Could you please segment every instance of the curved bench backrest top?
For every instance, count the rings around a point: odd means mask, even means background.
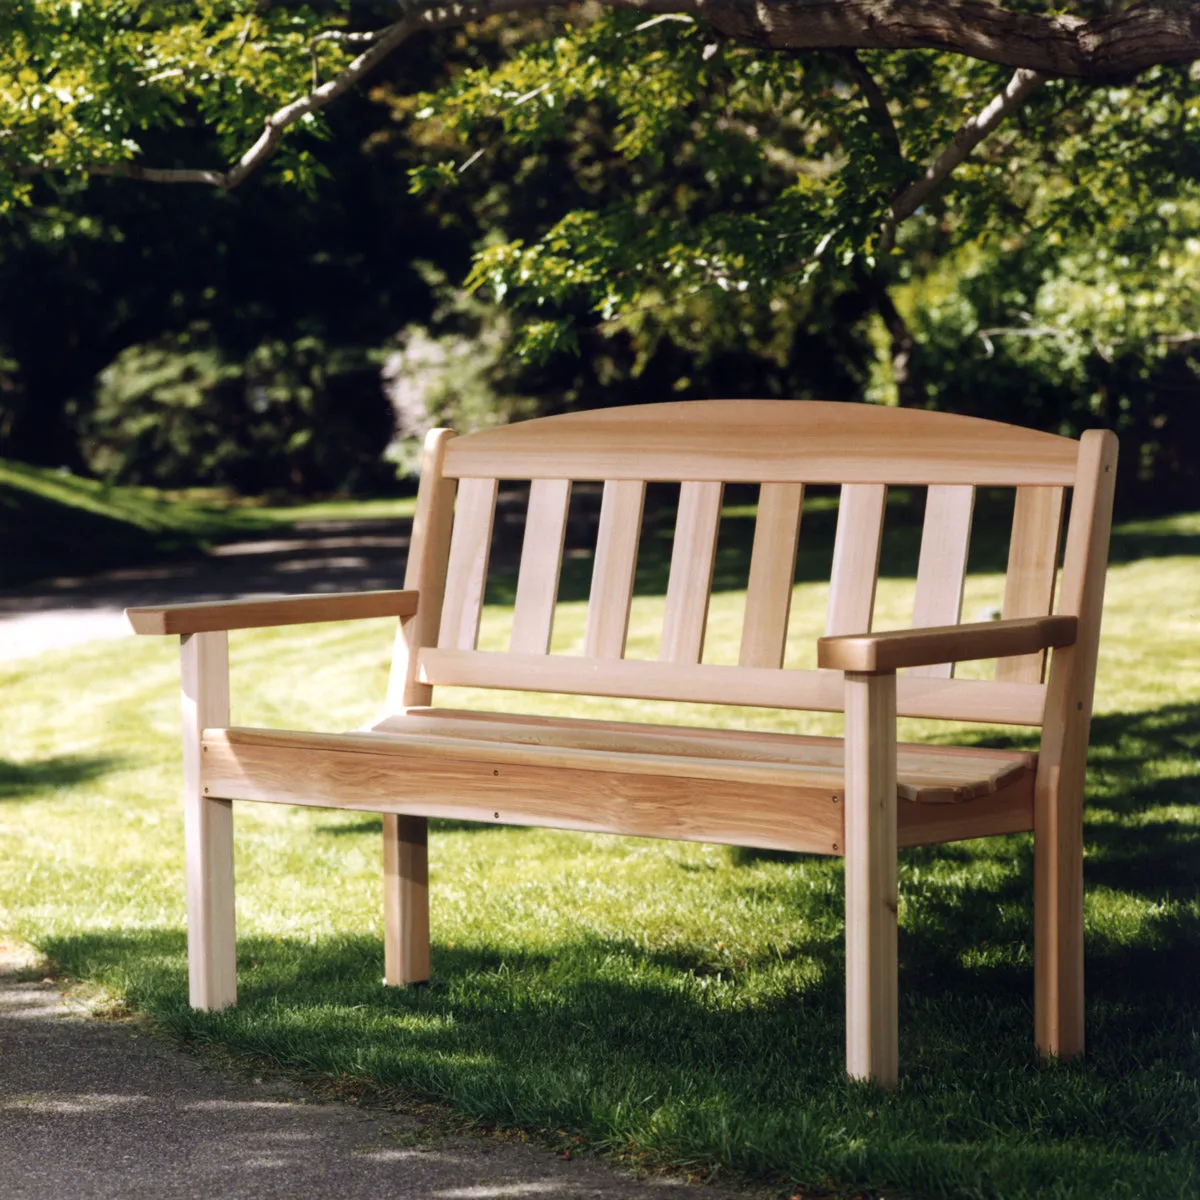
[[[457,438],[446,450],[445,475],[457,478],[500,476],[515,479],[567,477],[571,479],[742,482],[944,484],[1064,486],[1074,482],[1079,443],[1071,439],[974,417],[840,402],[714,400],[674,402],[574,413],[523,422]]]

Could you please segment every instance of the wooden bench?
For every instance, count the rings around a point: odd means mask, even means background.
[[[642,406],[545,418],[462,437],[437,429],[427,437],[404,591],[129,609],[137,633],[181,634],[190,995],[194,1007],[213,1009],[236,1002],[231,800],[313,805],[384,813],[385,978],[392,986],[428,980],[430,968],[426,818],[436,816],[841,855],[846,859],[847,1071],[888,1086],[897,1080],[897,847],[1034,830],[1035,1040],[1044,1054],[1070,1056],[1083,1051],[1082,803],[1116,460],[1116,437],[1092,430],[1079,441],[966,417],[845,403],[710,401]],[[385,716],[371,731],[330,734],[230,727],[226,630],[385,615],[400,618]],[[435,685],[845,712],[845,739],[457,711],[432,706]],[[805,484],[841,484],[829,603],[816,671],[782,667]],[[738,666],[701,661],[724,484],[760,484]],[[625,657],[630,604],[647,480],[681,485],[658,660]],[[887,485],[928,489],[911,630],[871,634]],[[958,624],[975,489],[1016,489],[1002,620]],[[549,653],[572,480],[604,483],[582,653]],[[477,643],[499,480],[531,480],[509,650],[480,652]],[[896,745],[896,715],[1042,727],[1039,753]],[[997,658],[995,680],[954,679],[955,661]],[[1068,489],[1073,490],[1061,573],[1060,532]]]

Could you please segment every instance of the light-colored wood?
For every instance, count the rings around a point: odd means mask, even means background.
[[[902,847],[949,842],[1028,831],[1034,828],[1033,800],[1034,790],[1034,774],[1032,770],[1013,777],[991,794],[974,799],[967,803],[944,804],[910,803],[901,798],[898,808],[898,845]]]
[[[566,747],[619,755],[646,754],[799,765],[825,774],[828,788],[840,790],[844,764],[843,741],[839,738],[582,719],[425,708],[415,708],[389,717],[374,726],[373,731],[400,736],[462,738],[472,741],[539,747]],[[1015,751],[904,744],[897,748],[897,794],[900,799],[923,804],[956,804],[992,795],[1011,786],[1020,777],[1031,781],[1036,768],[1036,754]]]
[[[426,435],[419,488],[406,566],[406,587],[416,588],[423,599],[416,615],[398,624],[386,705],[390,712],[432,702],[432,688],[417,679],[417,649],[434,643],[439,628],[457,485],[443,475],[445,450],[455,435],[447,429],[434,429]],[[421,982],[429,978],[430,963],[427,821],[421,816],[383,815],[384,980],[389,987]]]
[[[457,483],[445,478],[442,471],[446,447],[455,435],[449,429],[433,429],[427,434],[424,445],[420,481],[406,564],[405,587],[416,591],[420,597],[418,609],[412,617],[400,620],[394,645],[387,697],[387,711],[395,711],[413,704],[430,704],[433,689],[417,680],[417,649],[435,644],[439,629]]]
[[[837,854],[842,840],[842,808],[823,787],[805,786],[803,770],[784,766],[761,766],[749,783],[740,778],[744,764],[664,761],[652,755],[635,770],[619,756],[557,749],[533,756],[527,747],[508,747],[450,739],[391,738],[380,734],[296,734],[264,730],[214,730],[205,743],[215,789],[240,799],[461,819]]]
[[[473,649],[477,643],[491,543],[498,487],[497,479],[469,478],[459,484],[449,555],[438,645],[462,649]]]
[[[518,655],[438,649],[420,651],[420,679],[428,684],[585,695],[842,712],[843,696],[840,672],[831,670],[780,670],[716,665],[681,665],[625,659],[617,661],[566,656]],[[989,681],[904,677],[898,680],[899,710],[901,716],[1020,725],[1042,725],[1045,685],[1001,684]]]
[[[873,484],[850,484],[843,486],[840,499],[826,621],[826,636],[867,633],[871,630],[887,491],[886,486]]]
[[[723,489],[720,483],[683,482],[681,486],[666,598],[660,660],[677,664],[697,664],[702,656],[712,581]]]
[[[850,1075],[891,1087],[897,1080],[896,847],[1035,829],[1036,1041],[1046,1055],[1082,1051],[1082,805],[1117,444],[1111,434],[1088,433],[1081,442],[945,414],[814,403],[708,402],[574,414],[457,439],[440,430],[428,438],[404,593],[387,593],[386,612],[401,618],[385,719],[372,730],[337,735],[229,728],[226,634],[204,630],[184,637],[183,654],[190,975],[193,1004],[216,1008],[236,997],[231,799],[370,810],[384,813],[385,967],[389,984],[429,978],[428,815],[846,855],[847,1065]],[[846,740],[432,709],[434,684],[846,712]],[[781,669],[802,497],[805,482],[843,484],[827,626],[816,672]],[[739,667],[700,663],[724,480],[757,483],[761,497]],[[682,485],[660,663],[623,660],[646,479]],[[583,658],[548,654],[571,478],[606,480]],[[869,634],[887,492],[888,484],[930,486],[912,631]],[[1004,621],[958,626],[974,486],[1018,487]],[[510,653],[475,650],[497,492],[501,477],[533,480]],[[896,715],[1045,726],[1041,754],[896,744]],[[143,629],[240,627],[261,622],[256,602],[132,610]],[[947,679],[943,663],[993,655],[1025,662],[993,682]],[[310,597],[263,605],[293,622],[344,610],[344,597]],[[1062,579],[1061,616],[1050,616],[1058,528],[1067,486],[1075,487]],[[1044,647],[1055,647],[1047,686],[1036,667]],[[896,667],[936,669],[895,678]]]
[[[550,647],[572,483],[568,480],[538,479],[531,484],[514,607],[511,646],[512,651],[524,653],[547,653]]]
[[[646,487],[643,480],[608,481],[604,485],[584,640],[584,656],[605,659],[620,659],[624,653],[629,621]]]
[[[1054,651],[1049,674],[1046,717],[1035,794],[1034,920],[1035,924],[1035,1040],[1043,1055],[1070,1057],[1084,1052],[1083,923],[1083,810],[1088,742],[1095,681],[1117,459],[1117,438],[1109,431],[1088,431],[1081,438],[1077,481],[1073,496],[1062,575],[1061,612],[1078,617],[1078,634],[1071,647]]]
[[[777,483],[890,483],[895,485],[972,484],[979,486],[1068,485],[1073,482],[1077,444],[1070,439],[971,417],[862,404],[810,401],[712,401],[651,404],[575,413],[505,426],[459,438],[447,454],[447,473],[455,477],[552,478]]]
[[[898,1083],[897,819],[896,772],[896,677],[892,675],[847,675],[845,680],[846,748],[845,789],[845,895],[847,1071],[852,1078],[871,1080],[884,1088]]]
[[[417,610],[418,598],[416,591],[381,590],[355,593],[296,595],[271,598],[129,608],[125,610],[128,621],[136,634],[185,634],[371,618],[411,616]]]
[[[1016,489],[1013,524],[1010,542],[1002,614],[1006,618],[1046,615],[1052,612],[1065,490],[1060,487],[1025,487]],[[1002,659],[997,662],[996,680],[1014,682],[1040,682],[1044,681],[1045,651],[1029,655]]]
[[[739,663],[747,667],[782,667],[785,652],[803,499],[803,484],[764,484],[760,488],[746,599]]]
[[[975,489],[969,486],[935,485],[928,489],[917,575],[912,626],[916,628],[957,624],[960,619],[973,512]],[[909,673],[938,678],[952,678],[955,664],[947,662],[913,667]]]
[[[428,824],[425,816],[384,813],[383,818],[385,934],[385,983],[391,987],[427,982],[430,977],[430,940],[428,886]]]
[[[190,1005],[200,1010],[216,1010],[236,1003],[236,945],[232,807],[228,798],[216,798],[209,794],[202,738],[204,729],[228,726],[230,717],[227,635],[224,631],[193,633],[181,638],[181,654],[185,847]]]
[[[1025,653],[1038,648],[1066,646],[1075,640],[1078,621],[1074,616],[1058,615],[894,631],[868,635],[818,639],[818,663],[821,668],[861,672],[884,672],[946,660],[962,661]]]

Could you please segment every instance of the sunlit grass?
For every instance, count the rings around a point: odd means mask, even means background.
[[[361,814],[237,806],[240,1007],[219,1015],[186,1010],[176,651],[168,638],[101,644],[0,665],[0,926],[50,953],[70,976],[106,990],[182,1040],[308,1072],[364,1078],[403,1094],[437,1097],[471,1119],[581,1135],[588,1146],[648,1163],[731,1170],[808,1185],[885,1188],[904,1196],[1189,1196],[1200,1190],[1200,766],[1200,522],[1191,516],[1118,531],[1108,589],[1087,817],[1088,1058],[1076,1065],[1040,1066],[1032,1050],[1031,844],[1022,836],[904,852],[901,859],[901,1089],[886,1097],[843,1080],[841,865],[831,859],[767,859],[704,845],[444,824],[431,837],[435,988],[410,992],[381,989],[379,819]],[[232,635],[235,721],[334,730],[369,721],[383,700],[392,630],[387,622]],[[524,696],[527,710],[836,731],[840,717]],[[797,586],[789,663],[809,663],[824,613],[824,583]],[[731,590],[713,600],[709,661],[735,659],[743,595]],[[904,624],[913,584],[889,575],[879,584],[879,626]],[[637,601],[632,642],[638,654],[653,654],[663,598],[646,594]],[[1005,737],[1007,732],[909,721],[907,738]],[[988,571],[970,578],[966,613],[998,603],[1001,577]],[[580,644],[585,610],[578,600],[560,606],[556,647]],[[485,612],[483,644],[503,646],[512,614],[498,605]],[[440,701],[502,707],[515,697],[445,691]]]

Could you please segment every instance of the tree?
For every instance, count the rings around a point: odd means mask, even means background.
[[[816,291],[853,293],[869,302],[890,345],[884,391],[909,404],[935,400],[928,349],[953,327],[912,308],[922,278],[972,243],[994,264],[1020,260],[1103,291],[1101,261],[1130,260],[1121,286],[1154,297],[1153,274],[1185,279],[1179,236],[1197,209],[1193,132],[1200,105],[1189,64],[1200,55],[1200,14],[1176,0],[1082,4],[1066,16],[1041,0],[1013,0],[1005,6],[947,0],[801,0],[753,5],[740,0],[598,0],[566,11],[539,0],[478,0],[446,5],[333,3],[319,7],[254,0],[134,3],[129,0],[18,0],[0,15],[0,51],[13,59],[0,93],[0,203],[18,204],[39,179],[98,174],[235,189],[271,160],[276,178],[310,186],[318,167],[308,148],[325,131],[324,110],[408,45],[444,52],[456,68],[439,86],[389,100],[430,156],[413,174],[413,188],[449,205],[447,189],[493,184],[503,168],[545,177],[570,157],[575,178],[603,177],[593,197],[480,245],[471,281],[524,310],[522,351],[543,358],[593,328],[634,338],[644,359],[667,339],[701,353],[720,331],[744,330],[767,314],[804,308]],[[1189,352],[1197,323],[1191,290],[1181,282],[1140,313],[1109,304],[1111,361],[1136,358],[1148,365]],[[1080,345],[1100,346],[1076,326],[1087,306],[1064,302],[1049,324],[1024,309],[1033,276],[1021,276],[1027,288],[962,336],[977,358],[1033,361],[1035,348],[1061,343],[1060,318]],[[214,130],[227,167],[148,158],[147,131],[198,124]],[[468,51],[475,31],[508,42],[507,56],[471,66]],[[1071,424],[1088,413],[1047,411],[1043,423]]]

